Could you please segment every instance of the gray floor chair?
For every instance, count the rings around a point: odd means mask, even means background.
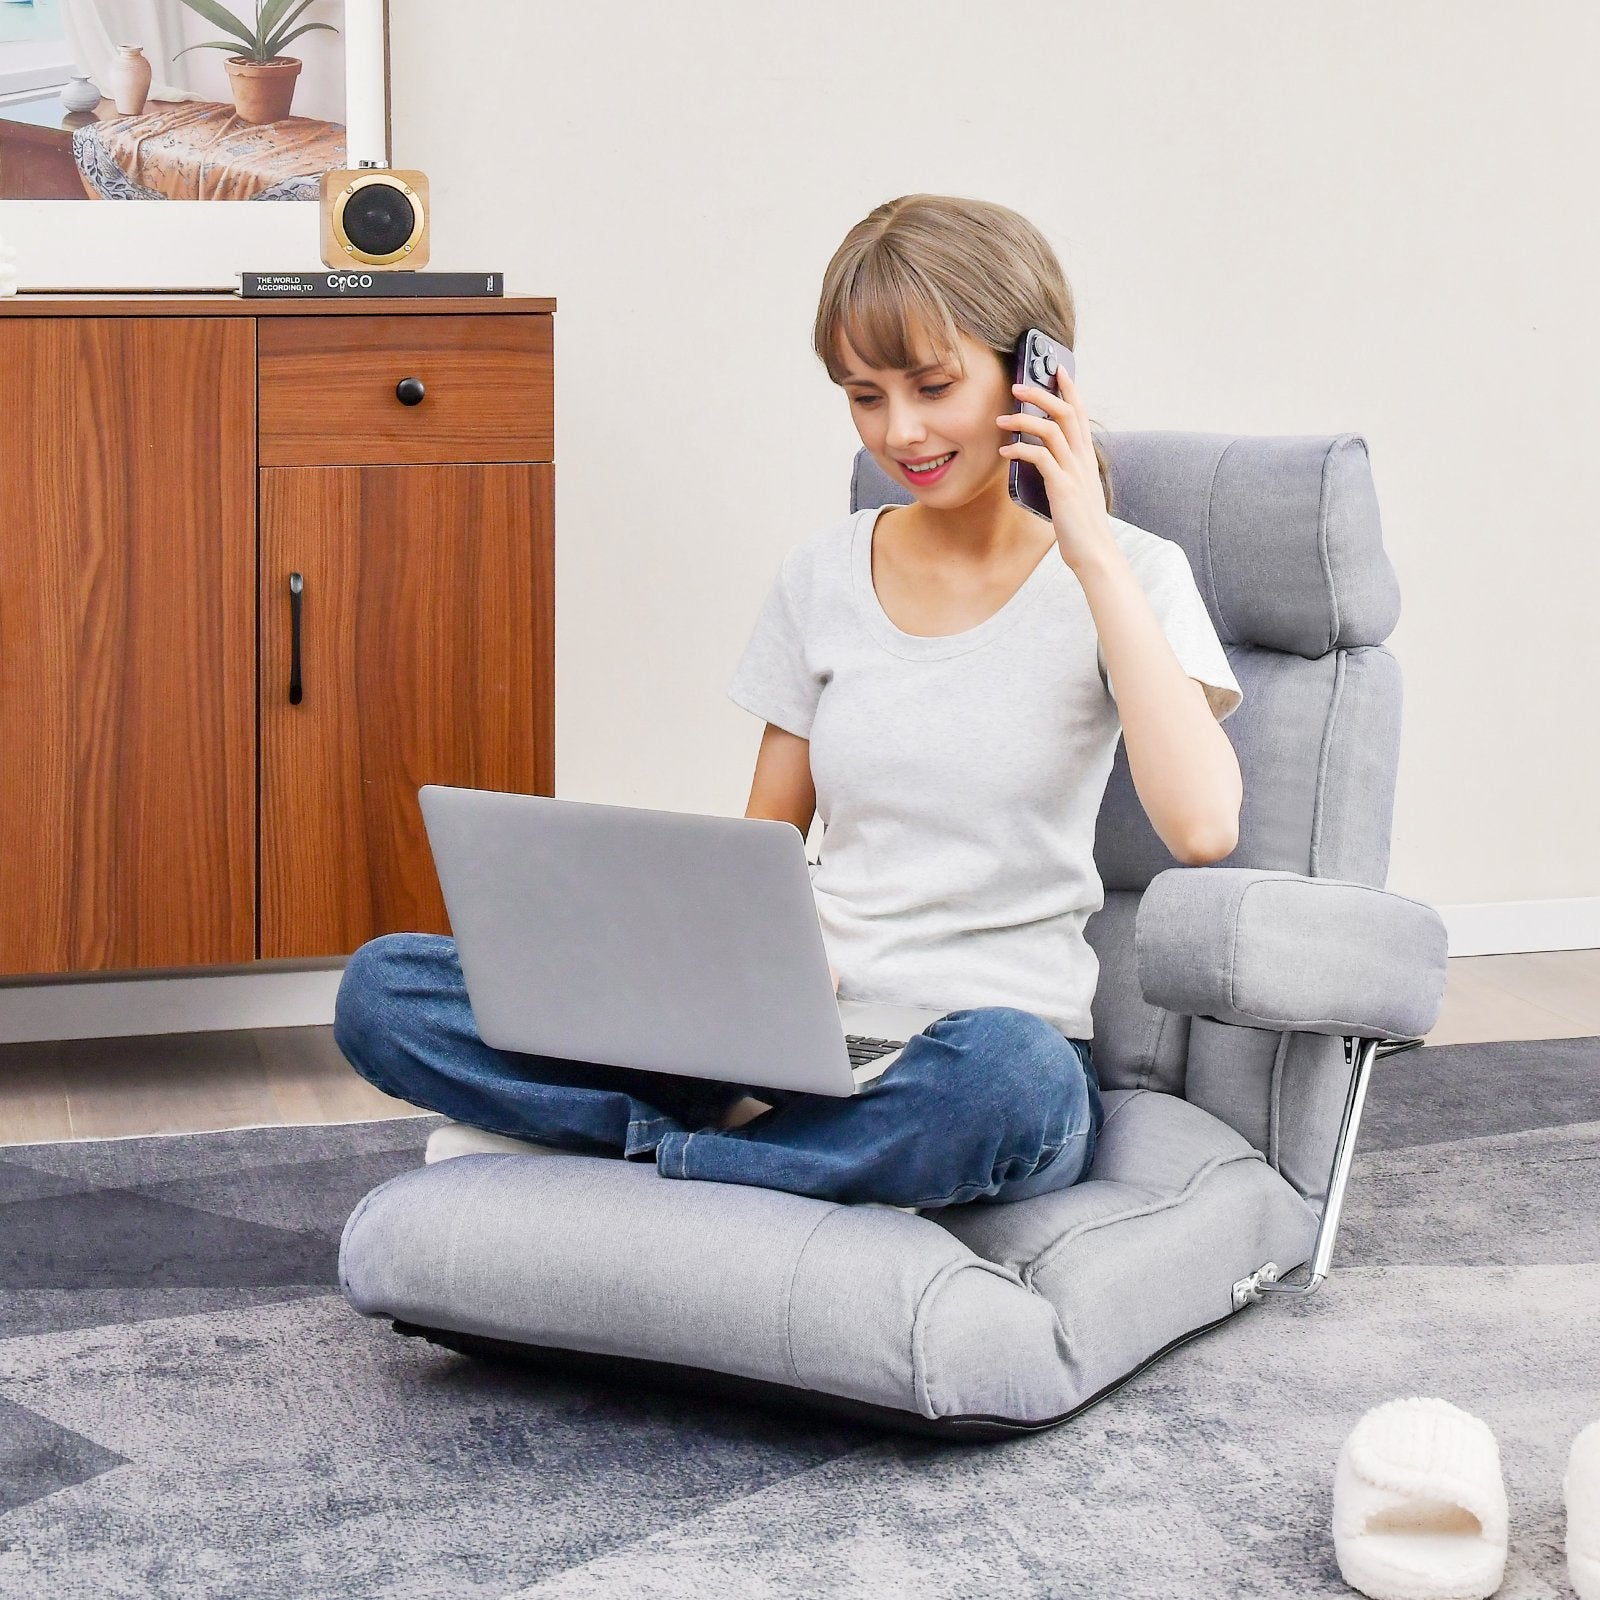
[[[1177,867],[1140,808],[1120,743],[1099,819],[1096,853],[1106,900],[1086,929],[1101,964],[1093,1042],[1108,1115],[1090,1176],[1067,1190],[1015,1204],[964,1204],[924,1215],[833,1203],[754,1187],[661,1178],[652,1166],[584,1155],[469,1154],[404,1173],[367,1194],[345,1225],[340,1285],[356,1310],[451,1349],[779,1405],[813,1407],[902,1430],[954,1437],[1000,1437],[1059,1425],[1178,1345],[1280,1295],[1311,1293],[1326,1276],[1372,1060],[1416,1045],[1437,1020],[1446,978],[1446,930],[1433,907],[1385,891],[1402,702],[1399,664],[1383,644],[1399,616],[1398,583],[1385,553],[1366,444],[1359,436],[1265,438],[1135,431],[1104,435],[1120,518],[1182,544],[1246,698],[1227,723],[1246,782],[1238,847],[1223,865]],[[862,452],[852,475],[852,509],[907,499]]]

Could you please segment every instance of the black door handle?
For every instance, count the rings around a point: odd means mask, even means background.
[[[400,380],[396,387],[397,398],[405,405],[414,406],[421,403],[425,395],[425,387],[422,380],[416,377],[405,377]]]
[[[301,662],[301,626],[303,578],[300,572],[291,572],[289,576],[291,615],[291,666],[288,698],[291,704],[298,704],[302,702]]]

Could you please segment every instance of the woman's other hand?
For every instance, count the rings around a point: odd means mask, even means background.
[[[829,964],[829,970],[832,981],[835,994],[837,995],[840,983],[840,977],[837,971]]]

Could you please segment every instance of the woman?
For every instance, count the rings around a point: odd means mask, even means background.
[[[1120,733],[1140,800],[1163,843],[1185,865],[1216,862],[1234,849],[1243,782],[1221,722],[1243,699],[1179,545],[1112,518],[1109,477],[1075,384],[1059,371],[1060,394],[1011,384],[1014,345],[1029,326],[1075,345],[1073,296],[1048,241],[1018,213],[984,201],[916,194],[882,204],[848,233],[827,268],[813,342],[875,462],[914,502],[855,513],[789,551],[728,689],[732,699],[766,721],[746,815],[825,827],[812,886],[839,995],[944,1009],[867,1091],[845,1099],[762,1089],[754,1118],[742,1086],[499,1051],[476,1038],[451,939],[402,933],[371,941],[350,959],[336,1004],[335,1039],[358,1070],[385,1091],[481,1128],[558,1147],[651,1161],[663,1176],[761,1185],[837,1201],[929,1209],[972,1201],[1010,1202],[1068,1187],[1087,1175],[1104,1117],[1090,1043],[1098,964],[1082,929],[1104,898],[1092,853],[1096,818]],[[1049,493],[1049,523],[1011,501],[1006,480],[1014,458],[1039,467]]]

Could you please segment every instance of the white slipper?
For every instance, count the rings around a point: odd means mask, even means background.
[[[540,1154],[563,1153],[553,1147],[498,1134],[469,1125],[449,1122],[434,1130],[428,1139],[424,1162],[429,1163],[473,1153],[507,1153]]]
[[[1566,1549],[1570,1582],[1579,1600],[1600,1600],[1600,1419],[1581,1430],[1573,1441],[1563,1485],[1567,1519]]]
[[[1337,1460],[1333,1493],[1333,1537],[1339,1568],[1347,1583],[1376,1600],[1485,1600],[1503,1580],[1508,1540],[1508,1510],[1496,1438],[1487,1423],[1443,1399],[1417,1396],[1388,1402],[1366,1411],[1345,1441]]]

